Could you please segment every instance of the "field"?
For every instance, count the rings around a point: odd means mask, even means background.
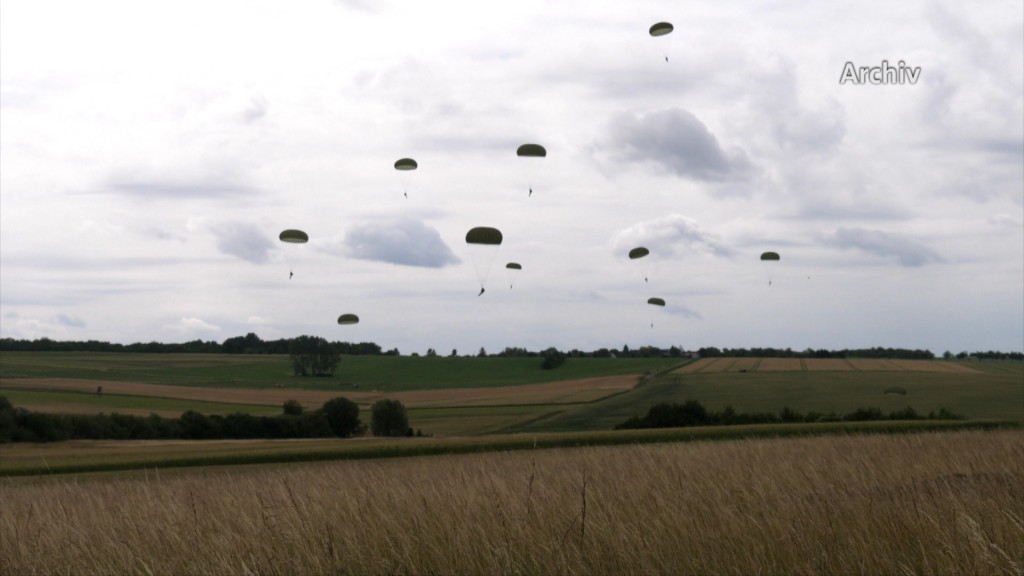
[[[210,413],[247,412],[257,414],[276,414],[285,400],[295,399],[311,410],[334,397],[345,396],[360,404],[368,421],[370,405],[380,398],[396,398],[408,407],[411,427],[436,436],[607,430],[657,403],[697,400],[713,411],[730,405],[740,412],[777,412],[785,406],[800,412],[849,412],[861,407],[877,407],[887,413],[910,406],[922,414],[944,408],[973,419],[1024,421],[1024,366],[1020,363],[974,363],[870,359],[710,358],[695,361],[667,358],[572,358],[557,370],[541,370],[538,358],[345,357],[335,378],[297,378],[288,374],[287,357],[176,354],[4,353],[0,356],[0,392],[17,406],[39,411],[177,415],[187,409]],[[891,386],[905,390],[903,395],[885,394]],[[102,385],[102,397],[95,392]]]
[[[706,359],[570,359],[557,370],[540,370],[539,359],[347,357],[335,378],[305,379],[290,377],[285,356],[5,353],[0,356],[0,392],[16,405],[40,411],[177,415],[181,412],[276,414],[288,398],[314,409],[331,397],[348,396],[366,409],[379,398],[398,398],[409,408],[410,425],[431,435],[427,438],[217,441],[91,441],[0,445],[0,573],[391,574],[395,573],[578,574],[895,573],[1020,574],[1024,568],[1024,364],[975,363],[813,359],[724,358]],[[657,403],[692,399],[715,411],[731,404],[740,412],[847,411],[872,405],[888,412],[911,406],[922,413],[947,407],[970,421],[852,422],[613,431],[615,425]]]
[[[155,469],[126,476],[3,482],[0,486],[0,572],[7,574],[105,573],[110,574],[967,574],[1019,575],[1024,569],[1024,433],[1018,430],[827,436],[555,449],[259,467],[207,468],[175,473]]]

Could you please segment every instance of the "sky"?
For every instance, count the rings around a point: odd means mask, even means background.
[[[827,348],[902,347],[946,351],[1024,351],[1024,4],[1002,0],[969,5],[955,2],[476,1],[110,1],[5,0],[0,8],[0,338],[149,342],[219,341],[252,332],[267,340],[306,334],[415,352],[472,354],[512,347],[592,350],[628,346]],[[848,63],[856,70],[886,65],[908,74],[857,83],[844,74]],[[466,244],[466,232],[479,225],[500,229],[504,241],[498,247]],[[308,232],[307,244],[284,244],[277,237],[286,228]],[[524,142],[544,145],[546,158],[517,157]],[[651,37],[649,27],[664,20],[675,25],[671,35]],[[396,171],[396,159],[415,158],[416,171]],[[356,325],[337,325],[343,312],[360,316]],[[638,245],[651,250],[643,260],[626,257]],[[761,262],[764,251],[779,252],[779,262]]]

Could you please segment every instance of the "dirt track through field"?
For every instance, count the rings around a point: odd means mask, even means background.
[[[633,388],[638,383],[639,375],[620,375],[515,386],[484,388],[447,389],[391,392],[344,390],[322,391],[277,388],[269,389],[207,388],[151,384],[135,382],[91,380],[66,378],[12,378],[0,379],[0,391],[6,388],[73,391],[95,393],[98,386],[102,386],[104,394],[118,394],[216,402],[255,404],[281,406],[286,400],[294,399],[308,408],[318,408],[326,401],[341,396],[366,405],[385,398],[397,399],[410,408],[453,406],[467,407],[474,406],[575,403],[592,401]]]

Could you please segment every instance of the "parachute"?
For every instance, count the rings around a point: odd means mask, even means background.
[[[484,286],[498,248],[504,239],[500,230],[490,227],[475,227],[466,232],[466,242],[472,249],[471,259],[473,260],[481,287],[479,295],[483,294],[485,290]]]
[[[418,168],[418,164],[413,158],[401,158],[394,163],[394,167],[397,171],[402,172],[401,178],[403,189],[403,194],[407,200],[408,199],[408,195],[407,191],[408,187],[407,179],[404,174],[406,172],[413,171]]]
[[[670,33],[674,30],[674,26],[668,22],[660,22],[655,24],[650,27],[649,32],[652,37],[658,37],[666,35]]]
[[[657,38],[669,35],[674,30],[674,26],[668,22],[658,22],[650,27],[649,32],[650,36]],[[669,59],[668,56],[669,47],[671,43],[671,38],[666,39],[664,58],[667,63]]]
[[[288,229],[281,232],[279,236],[280,240],[287,243],[304,243],[308,242],[308,236],[304,231],[292,229]]]
[[[643,258],[649,254],[649,250],[645,247],[637,247],[629,251],[628,255],[631,260],[634,260]],[[644,277],[645,282],[649,281],[647,272],[646,265],[642,265],[642,269],[641,271]]]
[[[529,144],[524,144],[518,147],[517,152],[517,156],[522,157],[539,157],[541,158],[546,157],[546,149],[541,145],[527,143]]]
[[[499,229],[488,227],[475,227],[467,232],[466,241],[468,244],[491,245],[500,245],[503,240],[503,236]]]
[[[546,149],[541,145],[537,144],[527,143],[518,147],[517,152],[517,157],[532,158],[545,158],[547,154]],[[540,166],[536,166],[532,170],[528,171],[528,176],[529,196],[532,196],[532,191],[533,181],[536,177],[536,173]]]
[[[356,314],[347,313],[339,316],[336,322],[340,325],[347,325],[356,324],[359,322],[359,318]]]
[[[308,242],[308,235],[303,231],[295,229],[286,229],[279,234],[279,239],[283,242],[291,244],[303,244]],[[294,274],[290,260],[288,257],[290,271],[289,272],[289,279],[291,279]]]
[[[647,305],[655,306],[659,308],[664,308],[666,304],[664,299],[656,297],[652,297],[647,300]],[[656,309],[650,309],[650,318],[651,322],[650,325],[653,330],[656,311]]]
[[[513,278],[515,271],[523,270],[521,264],[514,262],[510,262],[506,264],[506,269],[508,273],[510,289],[512,289],[514,283]]]
[[[649,250],[644,247],[638,247],[629,251],[628,255],[630,259],[636,259],[644,257],[649,254]]]
[[[768,251],[761,254],[760,259],[763,262],[773,262],[780,261],[780,255],[776,252]],[[769,288],[772,285],[773,281],[771,274],[769,274],[768,280],[768,284]]]
[[[407,171],[416,170],[418,167],[418,163],[414,159],[410,158],[403,158],[396,161],[394,165],[395,169],[401,171]]]

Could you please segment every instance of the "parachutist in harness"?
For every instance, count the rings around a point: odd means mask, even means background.
[[[289,274],[289,279],[292,279],[293,275],[293,271],[290,271]]]
[[[485,291],[484,287],[481,287],[481,289],[479,293],[478,292],[478,297],[482,295]]]

